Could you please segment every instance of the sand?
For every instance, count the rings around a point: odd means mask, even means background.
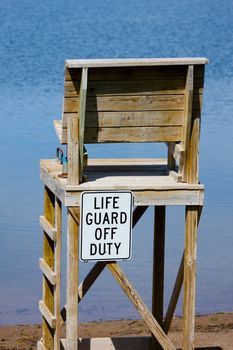
[[[204,316],[196,316],[196,325],[195,344],[196,348],[206,350],[233,350],[233,313],[223,313]],[[98,337],[108,337],[131,336],[149,335],[148,330],[143,321],[133,320],[121,320],[119,321],[113,321],[80,323],[79,330],[79,335],[81,338]],[[36,349],[36,343],[41,337],[41,325],[7,325],[5,326],[0,326],[0,350],[29,350]],[[181,338],[182,320],[176,317],[173,321],[170,333],[170,337],[178,349],[181,347]]]

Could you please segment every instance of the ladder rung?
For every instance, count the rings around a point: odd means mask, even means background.
[[[56,319],[52,313],[48,308],[43,301],[44,300],[40,300],[39,303],[39,309],[42,315],[48,323],[52,329],[55,329],[56,325]]]
[[[52,285],[55,285],[56,283],[56,275],[55,273],[49,266],[43,258],[41,258],[39,259],[39,263],[40,269],[41,269],[43,273]]]
[[[48,350],[45,346],[41,340],[37,342],[37,350]]]
[[[43,229],[50,238],[54,241],[56,241],[57,231],[51,224],[44,216],[40,216],[40,224]]]

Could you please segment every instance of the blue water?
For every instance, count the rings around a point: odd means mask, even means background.
[[[42,233],[38,223],[38,217],[43,211],[43,187],[39,178],[39,158],[53,158],[58,141],[53,130],[52,120],[60,118],[62,107],[64,60],[68,58],[131,57],[160,57],[205,56],[211,60],[206,70],[205,91],[202,116],[201,155],[200,168],[201,180],[206,186],[206,199],[199,231],[197,293],[197,313],[233,311],[233,275],[232,271],[233,261],[232,249],[233,245],[233,187],[232,183],[233,173],[232,151],[233,143],[233,39],[233,4],[231,0],[222,1],[156,0],[88,0],[84,1],[70,0],[33,1],[29,0],[0,0],[0,123],[1,127],[0,170],[0,248],[0,323],[18,323],[41,322],[37,304],[41,296],[42,280],[37,261],[42,254]],[[80,305],[80,320],[92,320],[137,317],[136,312],[106,270]],[[135,229],[132,260],[122,265],[146,302],[150,305],[151,266],[152,212],[152,207]],[[169,208],[167,215],[166,264],[166,284],[165,306],[169,298],[183,247],[183,208]],[[134,156],[134,145],[123,148],[110,146],[106,151],[117,156]],[[106,150],[101,147],[88,147],[92,156],[104,156]],[[136,149],[141,156],[147,156],[149,146],[141,146]],[[91,264],[81,264],[80,278],[90,268]],[[65,236],[64,232],[63,262],[65,260]],[[181,314],[182,307],[180,302],[176,313]],[[164,153],[165,149],[161,146],[156,152]],[[65,281],[65,269],[61,275]]]

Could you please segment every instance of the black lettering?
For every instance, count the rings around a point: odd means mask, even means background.
[[[86,216],[86,221],[87,225],[91,225],[93,222],[92,213],[88,213]]]
[[[101,228],[97,228],[95,231],[95,238],[96,240],[100,240],[102,237],[102,232]]]
[[[101,255],[105,255],[106,253],[106,245],[104,242],[103,247],[102,252],[101,250],[101,243],[99,243],[99,254]]]
[[[111,247],[113,243],[109,242],[111,243],[106,243],[108,247],[108,255],[112,254],[111,253]]]
[[[97,251],[97,247],[96,244],[92,243],[90,245],[90,255],[95,255]]]
[[[96,225],[99,225],[101,222],[101,213],[100,212],[98,213],[94,213],[94,221]]]
[[[118,213],[116,212],[112,212],[111,215],[111,224],[115,224],[113,223],[117,224],[118,222],[117,218],[118,220]]]
[[[113,207],[114,209],[118,209],[120,207],[118,206],[117,206],[119,198],[120,197],[113,197]]]
[[[108,209],[109,205],[111,202],[112,197],[106,197],[106,209]]]
[[[120,223],[123,224],[127,221],[127,214],[125,212],[121,212],[120,215]]]
[[[118,243],[114,243],[115,245],[116,251],[117,256],[118,255],[120,244],[121,246],[121,241],[120,243],[116,244]]]
[[[106,224],[104,223],[110,224],[110,222],[109,217],[107,211],[104,215],[104,216],[102,224]]]
[[[98,198],[94,197],[94,209],[101,209],[101,208],[97,206],[97,199]]]

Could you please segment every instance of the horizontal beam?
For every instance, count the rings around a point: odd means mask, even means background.
[[[203,57],[195,57],[193,58],[136,58],[114,59],[72,59],[64,61],[67,68],[72,68],[95,67],[122,67],[131,66],[129,67],[138,66],[148,66],[175,65],[206,64],[209,62],[207,58]]]
[[[56,319],[52,313],[48,308],[43,301],[44,300],[40,300],[39,303],[39,309],[42,315],[52,329],[55,329],[56,325]]]
[[[52,285],[56,285],[56,275],[55,273],[49,266],[43,258],[40,258],[39,261],[39,266],[41,270],[45,276],[49,281]]]
[[[40,216],[40,224],[45,233],[54,241],[56,241],[57,231],[45,217],[46,216]]]

